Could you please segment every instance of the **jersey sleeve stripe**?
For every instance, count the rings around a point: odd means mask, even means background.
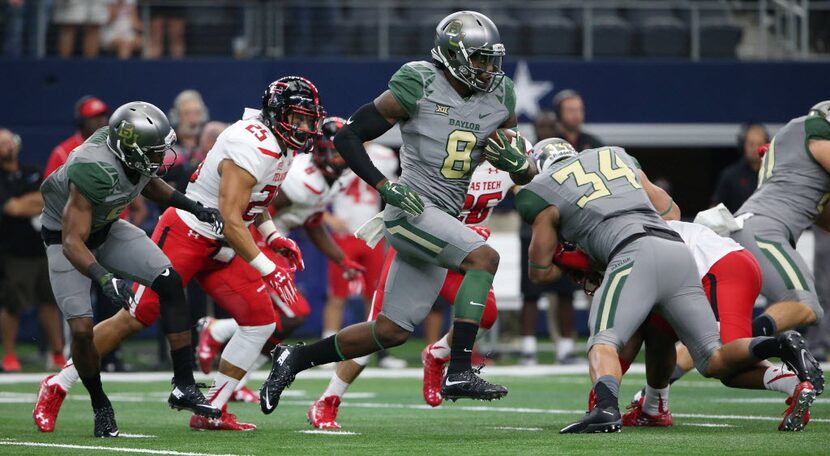
[[[265,155],[275,158],[280,158],[281,156],[282,155],[278,152],[272,151],[261,147],[257,147],[258,150]]]

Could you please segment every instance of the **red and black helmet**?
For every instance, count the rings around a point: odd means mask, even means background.
[[[337,151],[333,143],[334,137],[340,129],[344,126],[346,122],[343,118],[337,117],[326,117],[323,121],[321,127],[321,134],[315,138],[312,153],[312,159],[317,166],[326,177],[333,178],[339,177],[348,167],[345,161]]]
[[[294,76],[285,76],[271,83],[266,89],[262,98],[262,117],[264,122],[281,138],[290,146],[296,149],[301,149],[308,145],[310,139],[320,134],[320,124],[325,115],[324,110],[320,103],[319,93],[313,83],[304,77]],[[300,116],[307,117],[310,128],[304,128],[299,122]]]

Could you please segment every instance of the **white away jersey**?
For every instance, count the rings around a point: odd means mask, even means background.
[[[343,191],[336,194],[332,203],[332,215],[347,221],[350,232],[354,232],[365,222],[376,215],[381,210],[381,200],[377,191],[350,171],[346,171],[340,179],[343,184]],[[390,179],[394,177],[399,165],[397,157],[392,149],[375,143],[367,143],[366,150],[372,162],[381,172],[385,176]]]
[[[343,177],[329,185],[323,174],[313,162],[311,154],[302,154],[295,159],[280,189],[293,204],[280,210],[274,217],[274,222],[279,232],[284,235],[292,229],[303,224],[312,217],[323,212],[334,197],[343,190]]]
[[[225,159],[229,159],[255,177],[257,181],[252,190],[249,204],[243,216],[246,225],[250,225],[259,213],[264,212],[272,198],[284,180],[292,163],[296,150],[281,151],[275,136],[268,127],[258,120],[259,111],[246,108],[242,120],[238,121],[223,131],[212,148],[192,176],[186,190],[186,196],[208,207],[218,208],[218,198],[220,186],[219,164]],[[217,238],[210,225],[199,221],[191,214],[178,209],[178,214],[193,230],[202,235],[213,239]]]
[[[466,225],[486,225],[494,207],[498,205],[505,197],[514,184],[508,173],[497,169],[487,161],[483,161],[475,170],[472,176],[461,213],[458,218]]]
[[[679,221],[667,221],[668,225],[682,237],[684,242],[691,251],[695,260],[699,274],[699,278],[702,280],[714,264],[731,252],[738,251],[744,248],[730,238],[720,236],[706,226],[698,224]]]

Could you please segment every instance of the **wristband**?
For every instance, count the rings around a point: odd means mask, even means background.
[[[98,263],[94,262],[88,266],[88,270],[89,276],[95,280],[96,282],[100,283],[102,278],[110,272]]]
[[[528,265],[532,268],[536,269],[545,270],[550,268],[554,265],[552,264],[546,265],[548,266],[538,264],[531,261],[528,261]]]
[[[270,241],[269,237],[273,234],[278,232],[273,220],[270,219],[257,226],[257,229],[262,236],[265,241],[268,242]]]
[[[260,252],[254,259],[249,262],[250,265],[259,271],[262,276],[269,274],[275,270],[276,266],[264,253]]]
[[[659,214],[661,217],[667,214],[672,210],[673,206],[673,200],[674,199],[670,198],[670,204],[667,209]]]

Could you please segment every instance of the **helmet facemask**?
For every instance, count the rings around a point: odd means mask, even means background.
[[[134,126],[125,120],[120,123],[116,130],[116,135],[109,134],[108,144],[111,150],[128,168],[148,177],[159,177],[159,170],[163,168],[161,175],[165,174],[176,161],[177,155],[172,147],[176,140],[176,133],[171,129],[161,144],[140,147],[137,143],[138,136],[134,133]],[[166,160],[168,151],[174,153],[171,161]]]
[[[311,139],[319,135],[320,127],[325,114],[320,106],[314,106],[310,108],[304,107],[300,105],[289,105],[284,108],[280,117],[277,121],[275,131],[288,145],[296,149],[301,149],[306,147]]]

